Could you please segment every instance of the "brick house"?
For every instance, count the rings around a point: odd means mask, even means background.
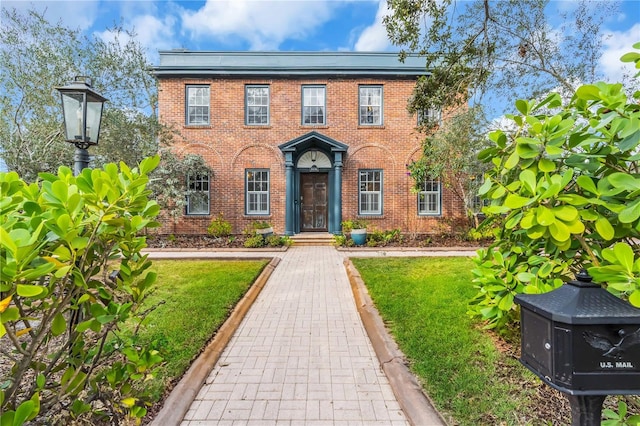
[[[423,136],[416,129],[418,117],[407,112],[407,103],[418,77],[426,73],[423,59],[411,55],[401,64],[396,53],[314,52],[204,52],[173,50],[160,52],[160,61],[154,72],[158,80],[160,120],[177,128],[183,138],[173,146],[178,154],[200,154],[212,169],[211,176],[186,176],[189,186],[204,196],[189,200],[183,216],[170,230],[175,233],[205,233],[210,221],[220,213],[232,224],[235,233],[239,233],[255,220],[268,220],[279,234],[292,235],[304,232],[340,233],[343,219],[366,218],[371,228],[383,230],[400,229],[404,232],[437,233],[451,229],[452,224],[464,217],[464,205],[436,180],[424,182],[420,193],[411,190],[413,184],[405,166],[420,156]]]

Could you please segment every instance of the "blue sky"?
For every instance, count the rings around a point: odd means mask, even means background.
[[[32,7],[46,11],[45,16],[52,22],[60,22],[70,28],[78,28],[102,38],[111,37],[107,29],[117,23],[136,31],[138,40],[147,49],[150,61],[155,65],[158,61],[158,51],[179,48],[194,50],[226,50],[335,51],[395,51],[399,49],[388,42],[382,20],[387,12],[386,0],[191,0],[187,1],[165,0],[35,0],[0,0],[2,7],[25,10]],[[640,41],[640,0],[620,1],[620,10],[611,14],[601,29],[604,50],[599,66],[606,81],[621,81],[624,65],[618,60],[623,54],[630,51],[633,43]],[[576,0],[552,0],[547,7],[548,15],[554,17],[575,6]],[[594,7],[612,9],[612,1],[592,0]],[[626,64],[627,75],[633,70],[632,64]],[[457,0],[463,5],[465,0]]]
[[[105,29],[116,23],[135,28],[140,42],[147,47],[152,62],[157,62],[157,50],[184,48],[192,50],[210,50],[359,51],[393,51],[398,50],[387,41],[382,19],[387,9],[385,0],[198,0],[182,1],[160,0],[72,0],[68,1],[52,0],[2,0],[2,7],[13,7],[24,9],[34,6],[38,9],[47,11],[46,15],[52,23],[60,21],[67,26],[107,37]],[[622,2],[621,11],[610,18],[602,29],[605,50],[601,63],[604,74],[614,78],[619,74],[619,57],[630,49],[631,44],[640,40],[640,0],[627,0]],[[552,1],[548,7],[552,16],[555,9],[560,10],[571,7],[572,1]],[[600,1],[602,7],[607,7],[608,1]]]

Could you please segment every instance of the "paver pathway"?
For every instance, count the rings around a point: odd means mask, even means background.
[[[223,425],[239,424],[246,425],[406,425],[407,421],[380,366],[358,315],[344,266],[342,254],[331,247],[293,247],[279,254],[282,260],[232,338],[183,420],[182,426]]]

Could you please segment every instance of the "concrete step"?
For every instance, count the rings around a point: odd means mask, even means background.
[[[290,237],[296,246],[329,246],[333,245],[334,239],[332,234],[320,232],[304,232]]]

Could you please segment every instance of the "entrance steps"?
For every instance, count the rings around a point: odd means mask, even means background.
[[[293,242],[295,246],[332,246],[334,241],[333,234],[321,232],[303,232],[290,237]]]

